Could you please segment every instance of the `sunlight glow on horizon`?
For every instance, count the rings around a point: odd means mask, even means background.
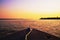
[[[20,18],[33,19],[39,19],[41,17],[56,17],[56,16],[60,17],[60,0],[0,0],[1,4],[1,8],[0,9],[1,9],[0,16],[1,14],[0,18]]]

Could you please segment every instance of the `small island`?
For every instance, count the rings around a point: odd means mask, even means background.
[[[45,18],[39,18],[42,19],[60,19],[60,17],[47,17]]]

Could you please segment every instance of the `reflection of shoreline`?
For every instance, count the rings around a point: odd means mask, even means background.
[[[39,18],[42,19],[60,19],[60,17],[49,17],[47,18]]]

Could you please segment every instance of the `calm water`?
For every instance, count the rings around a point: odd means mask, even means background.
[[[0,20],[0,30],[16,30],[17,31],[25,29],[28,27],[30,27],[44,32],[51,34],[55,36],[60,37],[60,20],[36,20],[38,21],[34,20],[35,21],[31,20]]]

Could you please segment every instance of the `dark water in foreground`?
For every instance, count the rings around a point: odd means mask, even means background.
[[[3,40],[25,40],[25,36],[28,32],[28,29],[27,29],[29,25],[33,30],[32,32],[28,37],[28,39],[31,40],[60,40],[60,36],[59,38],[60,34],[60,20],[41,20],[37,21],[23,20],[0,20],[0,39]]]

